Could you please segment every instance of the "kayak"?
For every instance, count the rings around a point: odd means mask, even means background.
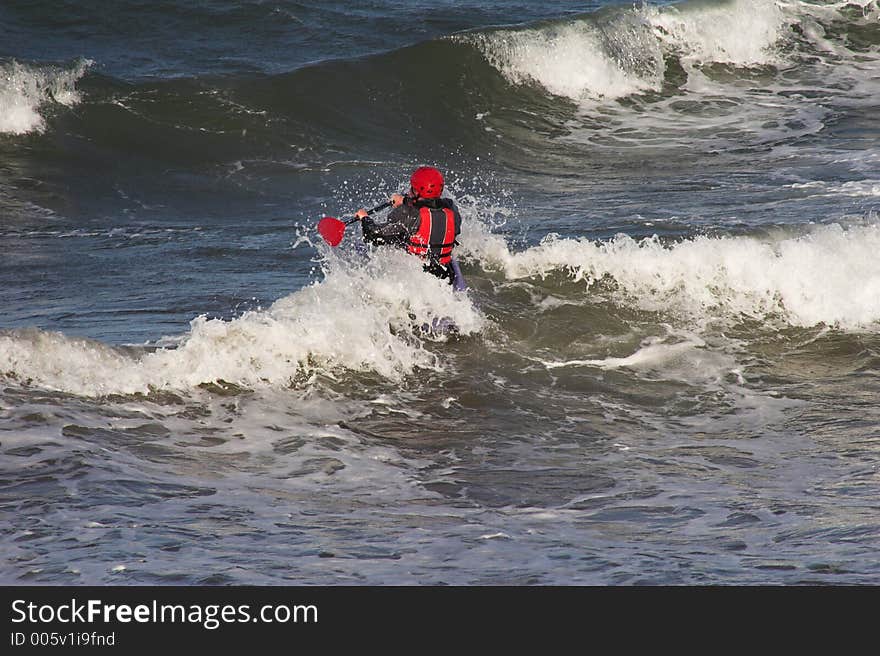
[[[451,259],[451,263],[454,274],[453,286],[456,292],[467,291],[467,286],[457,260],[453,256]]]

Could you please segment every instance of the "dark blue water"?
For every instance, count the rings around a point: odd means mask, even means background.
[[[877,519],[880,367],[880,140],[880,24],[877,4],[743,0],[668,3],[472,2],[123,2],[107,6],[81,2],[5,2],[0,8],[0,457],[1,579],[9,583],[358,584],[862,584],[880,581],[880,523]],[[422,271],[415,259],[394,250],[364,251],[356,225],[334,249],[316,233],[317,220],[380,204],[422,163],[440,167],[464,218],[458,256],[470,290],[459,295]],[[417,328],[442,316],[456,321],[458,336],[424,334]]]

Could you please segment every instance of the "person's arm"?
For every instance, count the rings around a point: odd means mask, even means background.
[[[390,201],[395,209],[396,208],[402,205],[408,198],[400,194],[395,194],[391,195]],[[362,220],[369,217],[369,212],[365,209],[361,208],[355,213],[355,217]]]
[[[396,194],[391,197],[395,205],[382,225],[377,225],[374,220],[367,215],[365,210],[360,210],[356,215],[361,221],[362,228],[365,241],[379,245],[386,244],[402,244],[407,242],[412,220],[412,206],[408,203],[404,204],[405,200],[403,196]]]

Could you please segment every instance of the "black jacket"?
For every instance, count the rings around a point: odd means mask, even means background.
[[[418,233],[421,221],[420,210],[423,206],[435,209],[450,209],[454,212],[455,234],[456,238],[460,233],[461,217],[452,200],[447,198],[418,199],[414,200],[406,195],[402,205],[392,209],[389,213],[384,223],[377,225],[369,216],[361,220],[364,239],[369,243],[380,244],[391,244],[406,248],[412,236]]]

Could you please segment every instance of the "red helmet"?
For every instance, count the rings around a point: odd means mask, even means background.
[[[425,198],[440,198],[444,187],[444,180],[440,171],[435,168],[426,166],[422,166],[415,170],[411,177],[411,191],[414,196]]]

